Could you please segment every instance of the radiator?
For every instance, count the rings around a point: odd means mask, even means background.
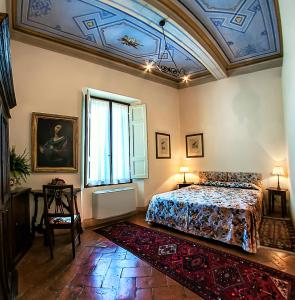
[[[136,210],[136,190],[132,187],[124,187],[120,188],[96,191],[92,193],[92,210],[94,219],[104,219],[108,218],[122,215]]]

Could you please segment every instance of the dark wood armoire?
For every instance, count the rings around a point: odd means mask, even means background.
[[[17,274],[14,267],[12,248],[13,243],[12,228],[11,198],[10,194],[9,175],[9,127],[10,109],[14,107],[16,103],[13,85],[12,72],[10,60],[10,41],[8,15],[0,13],[0,299],[7,300],[14,299],[17,288]]]

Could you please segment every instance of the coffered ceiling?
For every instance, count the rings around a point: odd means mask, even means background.
[[[263,63],[263,68],[270,66],[267,62],[280,58],[282,49],[278,6],[276,0],[144,0],[12,0],[12,21],[13,33],[16,38],[22,36],[22,40],[34,41],[39,40],[39,45],[43,42],[61,45],[65,48],[63,52],[70,48],[102,59],[109,62],[110,66],[124,68],[128,71],[133,70],[135,74],[154,80],[158,79],[177,87],[184,86],[171,70],[173,59],[178,67],[184,69],[186,74],[190,75],[191,82],[201,82],[203,78],[214,80],[226,77],[234,70],[242,69],[246,66],[255,66]],[[151,74],[145,74],[144,69],[145,63],[149,61],[159,61],[161,55],[163,64],[168,67],[164,73],[154,69]],[[165,30],[167,37],[167,43],[172,59],[166,50],[161,27],[159,23],[162,19],[166,20]]]

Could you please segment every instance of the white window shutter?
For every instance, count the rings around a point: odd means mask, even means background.
[[[148,178],[148,162],[147,139],[147,135],[146,112],[146,107],[145,103],[140,105],[131,105],[129,108],[130,132],[130,153],[131,175],[131,179],[141,179]]]

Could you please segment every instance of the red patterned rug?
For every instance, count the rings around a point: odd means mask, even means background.
[[[295,252],[295,231],[291,219],[274,218],[268,217],[263,217],[262,222],[260,228],[260,242],[262,246],[281,249],[289,251]]]
[[[224,252],[203,246],[197,243],[183,239],[155,230],[126,222],[122,222],[99,229],[95,231],[144,260],[162,272],[180,283],[205,299],[216,300],[235,300],[239,299],[248,300],[271,300],[295,299],[295,276],[258,264],[234,255],[228,254]]]

